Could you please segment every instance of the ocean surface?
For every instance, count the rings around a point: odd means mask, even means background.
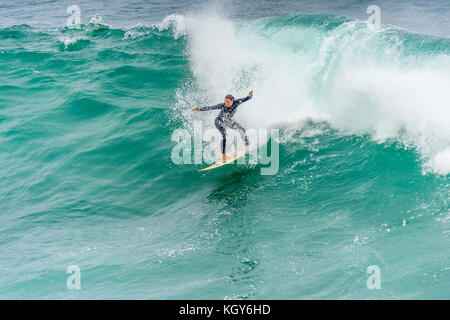
[[[0,299],[450,299],[450,1],[175,1],[68,1],[0,0]],[[175,131],[194,132],[196,122],[213,131],[216,112],[192,113],[191,108],[219,103],[228,92],[242,98],[253,88],[255,97],[241,106],[235,118],[247,129],[263,130],[278,129],[279,138],[261,143],[278,144],[279,169],[275,174],[261,175],[262,164],[231,165],[209,172],[196,172],[207,164],[174,164]],[[366,25],[368,5],[379,5],[381,25],[374,29]],[[80,7],[80,24],[66,26],[69,5]]]

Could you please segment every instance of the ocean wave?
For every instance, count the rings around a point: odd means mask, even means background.
[[[381,143],[389,139],[395,139],[417,150],[423,159],[425,171],[446,174],[450,173],[450,163],[445,155],[450,144],[449,114],[450,96],[447,89],[450,85],[450,40],[411,34],[386,25],[375,31],[368,29],[365,23],[337,18],[326,15],[309,17],[300,16],[262,19],[246,23],[231,21],[218,16],[206,16],[188,17],[174,15],[166,18],[159,27],[163,29],[173,28],[176,36],[187,36],[190,67],[194,81],[189,80],[191,85],[180,89],[177,111],[184,112],[188,123],[193,120],[188,111],[187,104],[211,104],[230,91],[241,97],[251,89],[255,89],[255,98],[236,117],[249,128],[274,127],[308,118],[320,121],[325,120],[344,134],[370,134],[374,140]]]

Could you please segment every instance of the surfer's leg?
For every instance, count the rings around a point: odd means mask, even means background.
[[[225,154],[226,146],[226,130],[224,126],[223,122],[216,118],[215,121],[215,125],[218,130],[219,130],[222,135],[222,152],[223,156]]]
[[[230,128],[238,130],[241,136],[241,137],[247,147],[249,144],[248,135],[247,137],[245,129],[240,125],[240,124],[235,121],[230,119],[228,123],[228,125]]]

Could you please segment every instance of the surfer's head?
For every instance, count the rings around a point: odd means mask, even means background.
[[[232,105],[234,101],[234,99],[233,95],[229,94],[225,96],[224,102],[227,107],[233,106]]]

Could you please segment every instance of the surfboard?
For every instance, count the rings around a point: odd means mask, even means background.
[[[234,162],[236,160],[246,155],[248,151],[244,150],[239,150],[241,151],[235,152],[233,156],[229,158],[225,161],[219,161],[208,167],[198,170],[197,169],[198,172],[212,170]]]

